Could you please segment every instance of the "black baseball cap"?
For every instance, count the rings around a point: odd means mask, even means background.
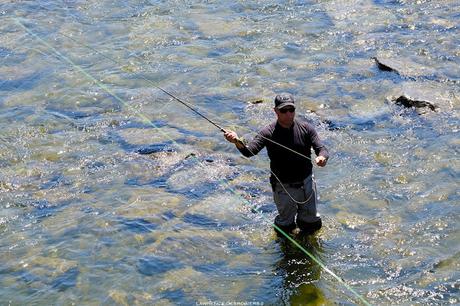
[[[275,106],[278,110],[287,106],[291,106],[295,108],[294,98],[291,94],[287,93],[283,93],[275,96]]]

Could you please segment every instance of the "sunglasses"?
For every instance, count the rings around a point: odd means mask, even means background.
[[[295,112],[295,108],[283,108],[279,110],[280,112],[284,114],[288,112],[292,112],[291,113]]]

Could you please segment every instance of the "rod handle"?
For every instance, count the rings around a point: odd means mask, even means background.
[[[236,138],[236,140],[235,144],[240,144],[244,146],[245,146],[245,145],[242,139],[238,138]],[[226,132],[228,131],[222,128],[219,129],[224,133],[228,133]]]

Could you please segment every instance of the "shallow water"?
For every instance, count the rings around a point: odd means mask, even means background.
[[[216,128],[156,88],[160,86],[188,102],[221,125],[248,137],[273,118],[272,99],[280,90],[293,93],[299,103],[297,117],[312,122],[333,155],[325,169],[315,168],[324,227],[315,237],[298,239],[301,244],[371,304],[458,304],[460,299],[458,195],[459,163],[460,50],[459,7],[456,1],[360,1],[247,1],[241,2],[185,1],[3,1],[0,5],[0,220],[2,264],[0,270],[0,293],[2,304],[157,304],[162,305],[246,302],[296,305],[361,304],[355,295],[290,242],[277,239],[270,224],[276,214],[268,182],[268,162],[265,152],[250,160],[242,158]],[[406,91],[420,95],[439,105],[439,111],[405,109],[390,100]],[[401,73],[379,71],[373,60],[375,56],[394,59],[402,69]]]

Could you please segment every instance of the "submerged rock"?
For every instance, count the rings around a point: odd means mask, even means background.
[[[108,297],[112,300],[110,301],[115,303],[115,304],[127,306],[131,304],[128,301],[129,296],[128,295],[125,291],[114,290],[110,290],[108,294]]]
[[[136,232],[147,230],[147,232],[166,221],[173,219],[181,212],[184,210],[184,198],[179,195],[166,192],[160,188],[155,189],[149,186],[142,188],[137,187],[126,203],[116,209],[115,212],[124,228]]]
[[[161,151],[161,147],[159,147],[159,143],[165,145],[178,140],[183,137],[182,133],[178,130],[174,128],[164,126],[160,128],[153,127],[143,128],[125,128],[117,132],[117,136],[120,138],[116,139],[124,146],[128,148],[136,148],[139,153],[144,154],[149,154],[141,151],[144,149],[148,151],[149,147],[153,152]]]
[[[167,146],[169,145],[162,143],[158,144],[150,144],[146,146],[143,146],[137,149],[136,152],[136,153],[144,155],[149,155],[154,153],[163,152],[173,152],[173,149],[169,147]]]
[[[153,276],[158,274],[165,273],[171,270],[182,268],[183,264],[177,261],[171,257],[166,257],[151,255],[152,256],[147,256],[139,259],[137,265],[137,269],[139,273],[149,276]]]

